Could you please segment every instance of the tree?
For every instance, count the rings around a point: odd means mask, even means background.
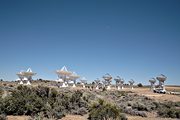
[[[136,85],[139,87],[143,87],[142,83],[140,83]]]

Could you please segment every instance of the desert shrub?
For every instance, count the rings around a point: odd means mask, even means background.
[[[0,114],[0,120],[7,120],[7,118],[5,114]]]
[[[127,119],[126,114],[122,113],[120,113],[120,116],[121,120],[128,120],[128,117]]]
[[[53,89],[51,89],[51,94],[49,95],[53,98],[56,98],[58,94],[57,90]]]
[[[124,112],[128,114],[136,116],[147,117],[146,113],[143,111],[139,111],[135,109],[130,108],[127,108],[123,109],[123,113]]]
[[[127,94],[127,92],[125,91],[114,91],[116,92],[112,92],[108,93],[112,96],[115,96],[117,98],[124,96],[128,95]]]
[[[144,104],[137,102],[133,104],[132,107],[133,109],[137,109],[139,111],[148,111],[147,105],[146,107]]]
[[[136,85],[139,87],[143,87],[142,83],[140,83]]]
[[[135,114],[142,117],[147,117],[146,113],[143,111],[135,111]]]
[[[10,84],[9,87],[14,87],[14,85]]]
[[[91,92],[84,92],[83,97],[82,95],[82,99],[88,103],[92,103],[90,102],[96,100],[97,96],[97,95]]]
[[[75,91],[75,93],[71,96],[70,101],[70,102],[75,103],[79,101],[80,101],[82,94],[82,92],[80,91]]]
[[[90,112],[89,115],[88,119],[93,120],[106,120],[111,119],[116,120],[120,120],[122,116],[121,116],[120,112],[121,114],[121,110],[114,105],[110,104],[111,103],[106,103],[104,100],[100,99],[99,99],[98,103],[95,103],[90,106],[89,111]]]
[[[0,96],[1,98],[4,92],[4,90],[0,88]]]
[[[180,107],[180,102],[175,102],[175,106],[178,107]]]
[[[36,87],[20,86],[13,90],[11,94],[4,98],[0,98],[0,113],[4,113],[8,115],[29,115],[38,117],[42,116],[43,113],[43,117],[48,119],[52,118],[55,119],[59,119],[65,116],[65,114],[70,114],[75,110],[77,110],[77,114],[83,115],[87,113],[87,107],[88,107],[87,103],[88,102],[83,99],[83,95],[82,91],[66,91],[58,93],[55,89],[51,89],[47,87],[40,86]]]
[[[39,86],[35,89],[36,94],[40,97],[44,99],[47,99],[49,97],[50,89],[49,87]]]
[[[180,118],[180,109],[176,108],[177,103],[171,102],[166,102],[164,103],[158,103],[160,104],[157,112],[160,117],[173,118]]]
[[[3,106],[4,108],[3,104],[3,100],[4,99],[0,98],[0,114],[3,114],[4,110],[4,109]]]
[[[107,91],[106,87],[103,87],[102,91]]]
[[[132,102],[128,101],[127,106],[132,106],[134,104]]]
[[[159,102],[154,101],[152,102],[156,109],[159,108],[160,105]]]
[[[45,117],[43,112],[41,112],[33,116],[32,116],[27,120],[47,120],[49,119]],[[55,120],[53,119],[51,118],[51,120]]]
[[[162,117],[168,117],[175,118],[176,116],[175,110],[173,109],[164,108],[160,110],[158,110],[158,115]]]
[[[87,114],[88,111],[87,110],[85,107],[81,107],[83,108],[79,108],[77,114],[79,115],[83,115]]]
[[[33,113],[37,113],[41,111],[41,110],[44,106],[43,100],[38,97],[36,97],[38,96],[34,94],[26,95],[21,92],[21,91],[17,91],[12,93],[12,96],[10,96],[6,97],[3,101],[4,101],[4,112],[9,115],[21,115],[26,114],[28,115]]]
[[[83,115],[87,114],[87,112],[88,112],[86,108],[82,107],[83,108],[79,108],[76,110],[72,110],[72,114],[80,115],[84,116]]]

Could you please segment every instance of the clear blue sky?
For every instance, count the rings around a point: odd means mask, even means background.
[[[65,65],[71,70],[85,77],[89,80],[93,80],[97,78],[101,78],[105,73],[109,73],[114,77],[118,75],[124,78],[126,82],[132,78],[138,83],[148,84],[149,79],[160,74],[165,74],[168,78],[166,83],[180,85],[180,0],[94,0],[0,0],[0,78],[7,80],[16,80],[16,73],[23,69],[26,70],[29,66],[34,71],[38,73],[35,79],[39,78],[48,79],[56,79],[57,77],[55,71]]]

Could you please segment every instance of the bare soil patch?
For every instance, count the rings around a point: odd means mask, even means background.
[[[29,116],[7,116],[8,120],[28,120],[29,118]]]
[[[89,120],[87,119],[88,115],[83,116],[77,115],[67,115],[60,120]]]
[[[168,94],[164,94],[154,93],[153,92],[148,89],[150,88],[134,88],[132,91],[140,95],[143,95],[151,98],[154,99],[161,101],[171,101],[176,102],[180,101],[180,96]],[[167,87],[167,89],[171,89],[180,90],[180,87]]]

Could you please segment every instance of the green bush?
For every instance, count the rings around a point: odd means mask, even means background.
[[[27,88],[27,89],[25,88],[20,89],[22,90],[16,90],[12,92],[11,96],[6,97],[3,99],[4,105],[4,112],[9,115],[24,115],[22,114],[29,115],[35,113],[36,113],[40,112],[43,108],[44,107],[44,103],[42,99],[37,96],[37,95],[32,92],[33,93],[30,93],[31,89]],[[25,91],[22,91],[23,90]]]
[[[7,120],[7,119],[6,115],[2,114],[0,114],[0,120]]]
[[[1,98],[4,92],[4,90],[0,88],[0,96]]]
[[[180,107],[180,102],[175,102],[175,106],[178,107]]]
[[[165,103],[160,103],[158,110],[158,112],[157,112],[160,117],[169,118],[180,118],[180,109],[176,108],[176,106],[177,104],[173,102],[167,102]]]
[[[134,103],[132,107],[133,109],[137,109],[139,111],[148,111],[147,105],[146,107],[144,104],[137,102],[135,103]]]
[[[50,119],[50,118],[54,118],[59,119],[65,116],[65,114],[71,114],[74,110],[78,110],[77,114],[83,115],[87,113],[87,106],[88,108],[87,102],[83,99],[83,95],[82,91],[62,92],[58,93],[55,89],[51,89],[47,87],[40,86],[36,87],[20,86],[18,86],[17,89],[13,90],[11,94],[4,98],[0,98],[0,113],[4,113],[8,115],[23,115],[40,116],[40,115]]]
[[[140,83],[136,85],[139,87],[143,87],[142,83]]]
[[[124,114],[123,117],[121,114],[121,110],[114,105],[110,104],[111,103],[106,103],[104,100],[100,99],[99,99],[98,103],[95,103],[90,106],[89,111],[90,112],[89,115],[88,119],[93,120],[107,120],[111,119],[116,120],[121,120],[121,117],[125,118]]]
[[[120,113],[120,120],[128,120],[128,119],[124,113]]]

